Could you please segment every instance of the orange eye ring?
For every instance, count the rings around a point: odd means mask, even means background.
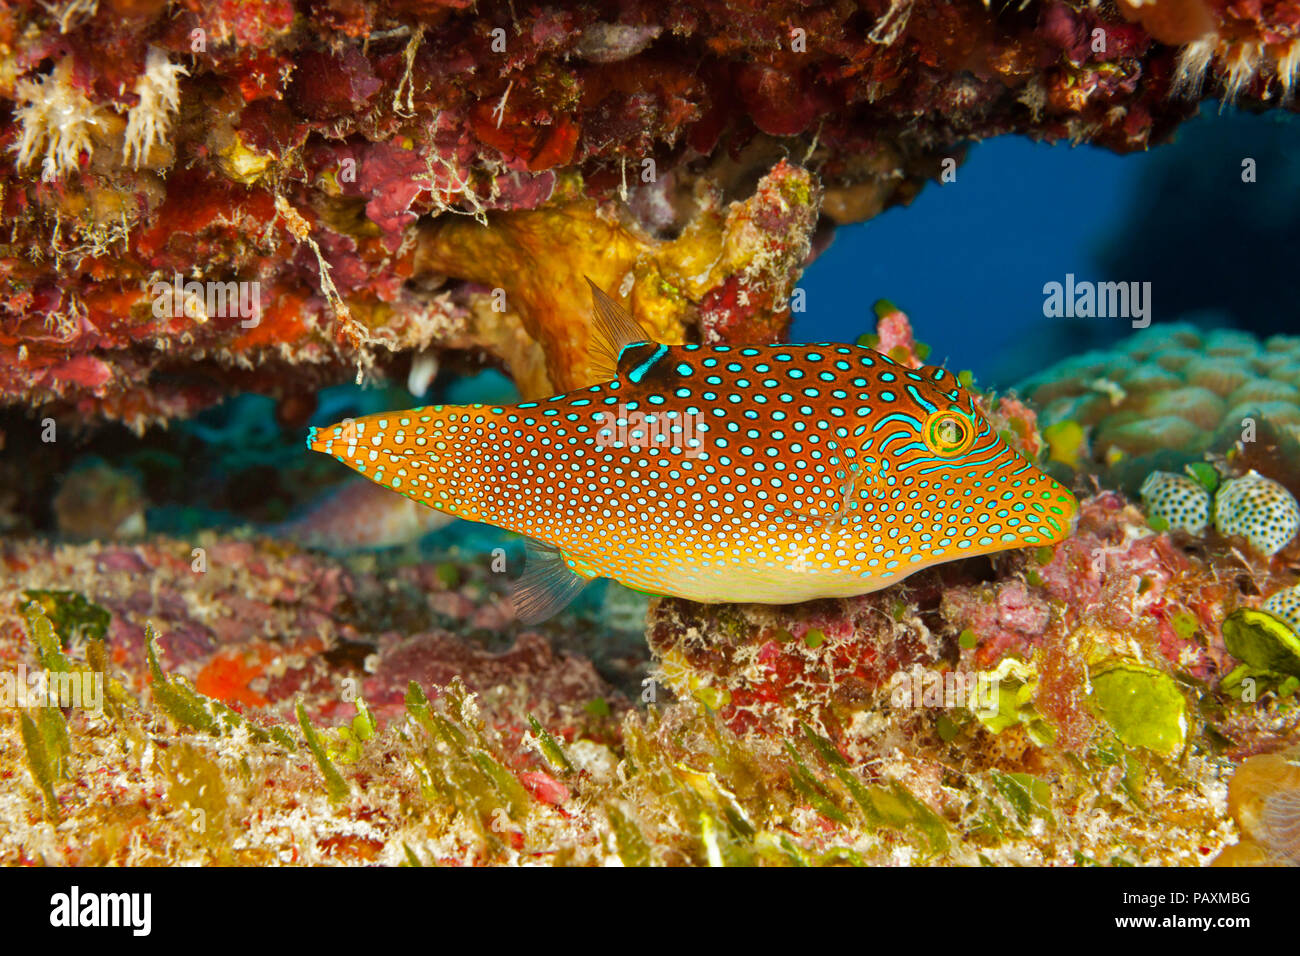
[[[974,445],[976,435],[974,424],[966,415],[951,409],[939,409],[929,415],[923,427],[923,437],[926,445],[933,453],[946,457],[954,457],[964,454]]]

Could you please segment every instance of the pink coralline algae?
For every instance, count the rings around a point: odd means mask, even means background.
[[[1005,584],[955,588],[943,595],[945,615],[983,637],[974,660],[983,667],[993,665],[1009,652],[1018,652],[1040,641],[1050,621],[1051,611],[1045,595],[1034,592],[1021,580],[1013,579]]]

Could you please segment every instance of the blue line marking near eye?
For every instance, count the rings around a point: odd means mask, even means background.
[[[917,419],[905,413],[897,412],[881,417],[871,429],[873,433],[877,432],[886,425],[895,421],[902,421],[913,427],[918,434],[921,427],[921,422]]]
[[[924,399],[913,385],[907,385],[906,390],[913,398],[917,402],[924,407],[928,413],[932,413],[937,410],[935,405]]]
[[[972,468],[992,463],[1002,456],[1002,452],[1000,451],[990,457],[982,459],[972,459],[969,451],[965,457],[944,462],[943,464],[921,470],[918,474],[928,474],[941,468]],[[908,469],[922,462],[916,461],[902,466],[903,469]]]
[[[653,354],[644,362],[633,370],[627,378],[634,383],[639,383],[647,371],[661,358],[668,352],[668,346],[664,344],[660,344]]]

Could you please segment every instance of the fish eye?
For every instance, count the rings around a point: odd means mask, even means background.
[[[939,410],[930,414],[925,423],[923,435],[927,447],[936,454],[947,456],[963,455],[974,443],[976,431],[970,419],[961,413],[953,410]]]

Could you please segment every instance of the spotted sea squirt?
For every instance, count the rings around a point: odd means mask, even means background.
[[[588,580],[606,576],[634,588],[704,602],[790,603],[877,591],[930,564],[1013,548],[1051,544],[1068,536],[1078,507],[1074,495],[1011,448],[991,427],[953,374],[933,365],[911,370],[866,347],[845,345],[673,346],[652,342],[628,314],[593,285],[596,306],[591,387],[513,406],[436,406],[369,416],[312,431],[307,443],[393,490],[441,511],[515,531],[531,538],[529,565],[516,588],[516,609],[523,620],[541,620],[563,607]]]

